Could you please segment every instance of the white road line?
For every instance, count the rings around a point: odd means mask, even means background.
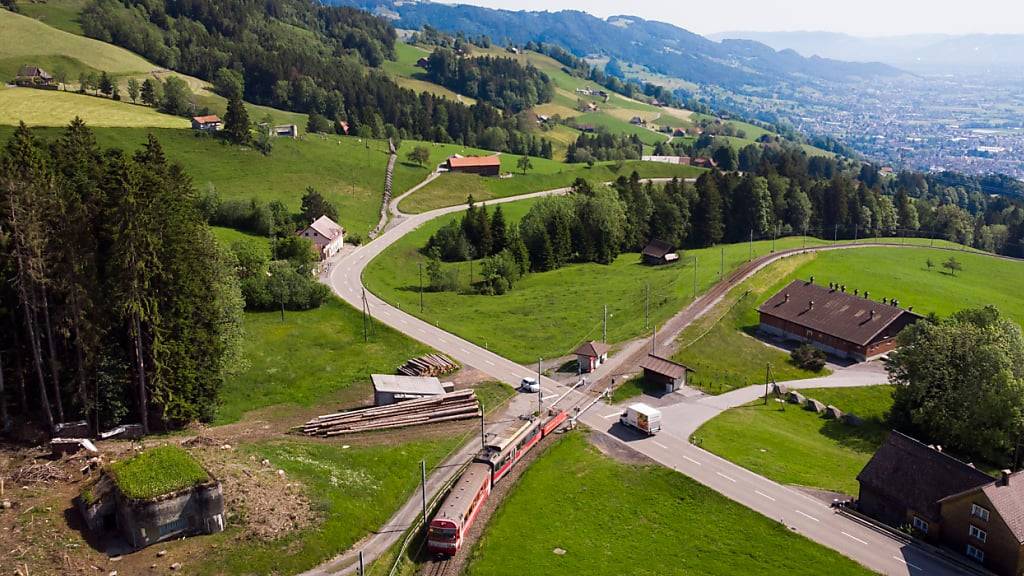
[[[465,354],[470,354],[470,352],[464,348],[460,348],[460,351]]]
[[[485,358],[484,362],[491,366],[495,366],[495,363],[490,360],[486,359]]]
[[[439,342],[443,344],[447,344],[448,343],[445,339],[441,338],[438,338]]]
[[[865,545],[869,544],[867,542],[848,533],[844,531],[841,531],[841,533],[851,539],[861,543]]]
[[[693,459],[685,455],[682,455],[683,458],[698,466],[702,466],[702,464],[696,460]]]
[[[737,481],[736,480],[720,472],[716,472],[716,474],[725,479],[731,482],[735,483]]]
[[[903,564],[913,569],[920,570],[922,570],[922,568],[899,557],[894,555],[893,558],[894,559]]]
[[[399,321],[403,324],[408,324],[407,320],[403,318],[400,318]]]
[[[603,419],[609,419],[620,416],[620,414],[616,413],[612,413],[607,415],[602,416]]]
[[[753,491],[759,495],[775,503],[776,499],[758,490]]]
[[[795,510],[797,513],[811,520],[816,522],[820,522],[820,520],[803,512],[799,510]]]
[[[663,449],[669,450],[667,449],[670,449],[666,446],[656,441],[653,441],[653,444]]]
[[[556,398],[560,395],[556,394],[548,394],[550,395],[543,396],[542,400],[546,401],[552,398]]]

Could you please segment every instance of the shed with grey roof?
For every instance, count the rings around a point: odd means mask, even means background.
[[[372,374],[371,378],[374,390],[374,404],[379,406],[392,404],[403,401],[441,395],[446,393],[445,386],[435,377],[419,377],[399,375],[392,375]]]

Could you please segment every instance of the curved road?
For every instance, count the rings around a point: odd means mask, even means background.
[[[889,575],[941,575],[966,573],[964,569],[919,546],[904,543],[842,515],[835,514],[826,503],[751,472],[691,444],[688,439],[700,425],[725,410],[759,398],[763,388],[754,386],[717,396],[688,400],[663,408],[663,431],[655,437],[639,437],[617,423],[618,408],[599,403],[581,417],[583,423],[664,465],[678,471],[745,506],[786,525],[790,529],[839,552],[873,570]],[[394,307],[363,288],[361,275],[370,261],[403,236],[424,223],[439,216],[463,210],[463,206],[448,207],[416,215],[403,215],[396,209],[401,197],[394,199],[392,211],[399,216],[382,236],[334,261],[323,278],[340,297],[361,310],[364,294],[375,319],[503,382],[514,386],[535,372]],[[713,287],[670,320],[658,335],[667,341],[711,309],[733,287],[776,260],[799,253],[858,247],[843,245],[781,251],[751,261]],[[364,551],[367,564],[388,549],[419,516],[419,497],[418,493],[399,510],[383,529],[356,546]],[[649,340],[639,339],[627,345],[593,375],[599,383],[637,363],[651,346]],[[476,438],[454,455],[428,479],[428,490],[433,494],[455,473],[455,464],[469,459],[478,447]],[[319,575],[354,573],[355,548],[306,574]],[[792,388],[827,385],[841,386],[863,385],[864,377],[787,383]],[[566,387],[545,377],[541,385],[546,401],[567,391]],[[526,414],[535,408],[536,396],[519,394],[512,408]],[[495,204],[567,192],[566,188],[485,202]],[[568,401],[583,401],[585,393],[571,392]]]

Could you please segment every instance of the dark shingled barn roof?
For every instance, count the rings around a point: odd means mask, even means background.
[[[916,314],[898,307],[871,300],[851,293],[799,280],[795,280],[760,306],[759,312],[859,345],[866,345],[888,326],[905,314],[920,317]]]
[[[657,258],[663,258],[674,251],[672,245],[660,240],[653,240],[644,247],[642,255]]]
[[[892,431],[868,463],[856,477],[859,482],[876,493],[903,504],[908,508],[935,521],[939,520],[939,501],[947,496],[982,486],[992,482],[993,478],[979,470],[938,450],[896,431]]]
[[[639,367],[670,378],[677,379],[683,377],[687,371],[692,372],[694,371],[687,366],[659,357],[650,353],[641,363]]]

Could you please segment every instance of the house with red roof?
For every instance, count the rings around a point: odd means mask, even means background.
[[[496,176],[500,175],[501,162],[499,155],[485,156],[481,157],[477,156],[464,157],[459,155],[453,155],[447,160],[446,167],[451,172],[471,173],[486,176]]]
[[[218,131],[223,129],[223,121],[216,115],[193,116],[191,120],[193,130],[208,132],[213,131]]]

